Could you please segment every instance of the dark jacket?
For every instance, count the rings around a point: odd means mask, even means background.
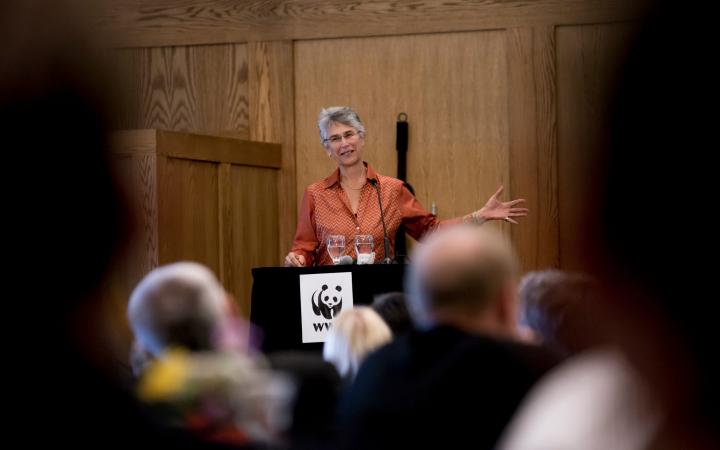
[[[558,358],[541,347],[465,333],[454,328],[442,326],[425,332],[415,332],[399,338],[368,357],[360,369],[355,381],[341,401],[339,417],[340,436],[343,449],[396,449],[405,448],[460,449],[464,448],[491,449],[525,395],[538,378],[558,362]]]

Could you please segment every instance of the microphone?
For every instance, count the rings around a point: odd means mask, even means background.
[[[339,260],[337,264],[340,265],[350,265],[354,263],[354,261],[352,257],[348,255],[343,255]]]
[[[384,213],[380,193],[380,189],[377,179],[371,178],[373,179],[368,179],[369,183],[374,187],[377,193],[381,216],[381,220],[383,228],[384,238],[384,250],[385,258],[381,262],[381,264],[392,264],[393,260],[390,256],[390,243],[388,235],[384,218]]]

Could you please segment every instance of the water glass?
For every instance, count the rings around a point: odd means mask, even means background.
[[[327,251],[333,262],[333,264],[338,264],[341,258],[345,253],[345,236],[341,235],[329,235],[327,239]]]
[[[357,264],[373,264],[375,259],[374,246],[374,241],[372,235],[355,235],[355,248],[357,256]]]

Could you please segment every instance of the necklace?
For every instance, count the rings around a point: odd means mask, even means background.
[[[355,188],[350,185],[347,181],[342,181],[341,179],[341,184],[349,189],[357,191],[361,190],[363,188],[367,181],[367,169],[365,169],[363,180],[363,181],[359,188]]]
[[[341,182],[341,184],[349,189],[357,191],[362,190],[362,189],[366,183],[367,182],[363,182],[363,183],[359,188],[355,188],[349,185],[349,183]]]

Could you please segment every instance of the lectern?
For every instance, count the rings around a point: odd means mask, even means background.
[[[251,321],[260,333],[261,350],[268,353],[283,350],[302,350],[319,351],[322,347],[322,342],[302,342],[314,339],[310,336],[331,325],[334,314],[343,307],[348,307],[348,299],[352,298],[353,305],[367,305],[371,303],[375,295],[387,292],[402,291],[405,265],[395,264],[391,265],[346,265],[303,268],[267,267],[252,269],[253,281],[251,300]],[[348,286],[336,281],[349,279],[353,282]],[[303,322],[303,314],[312,323]],[[303,332],[303,325],[311,328]],[[323,302],[327,296],[329,302]]]

